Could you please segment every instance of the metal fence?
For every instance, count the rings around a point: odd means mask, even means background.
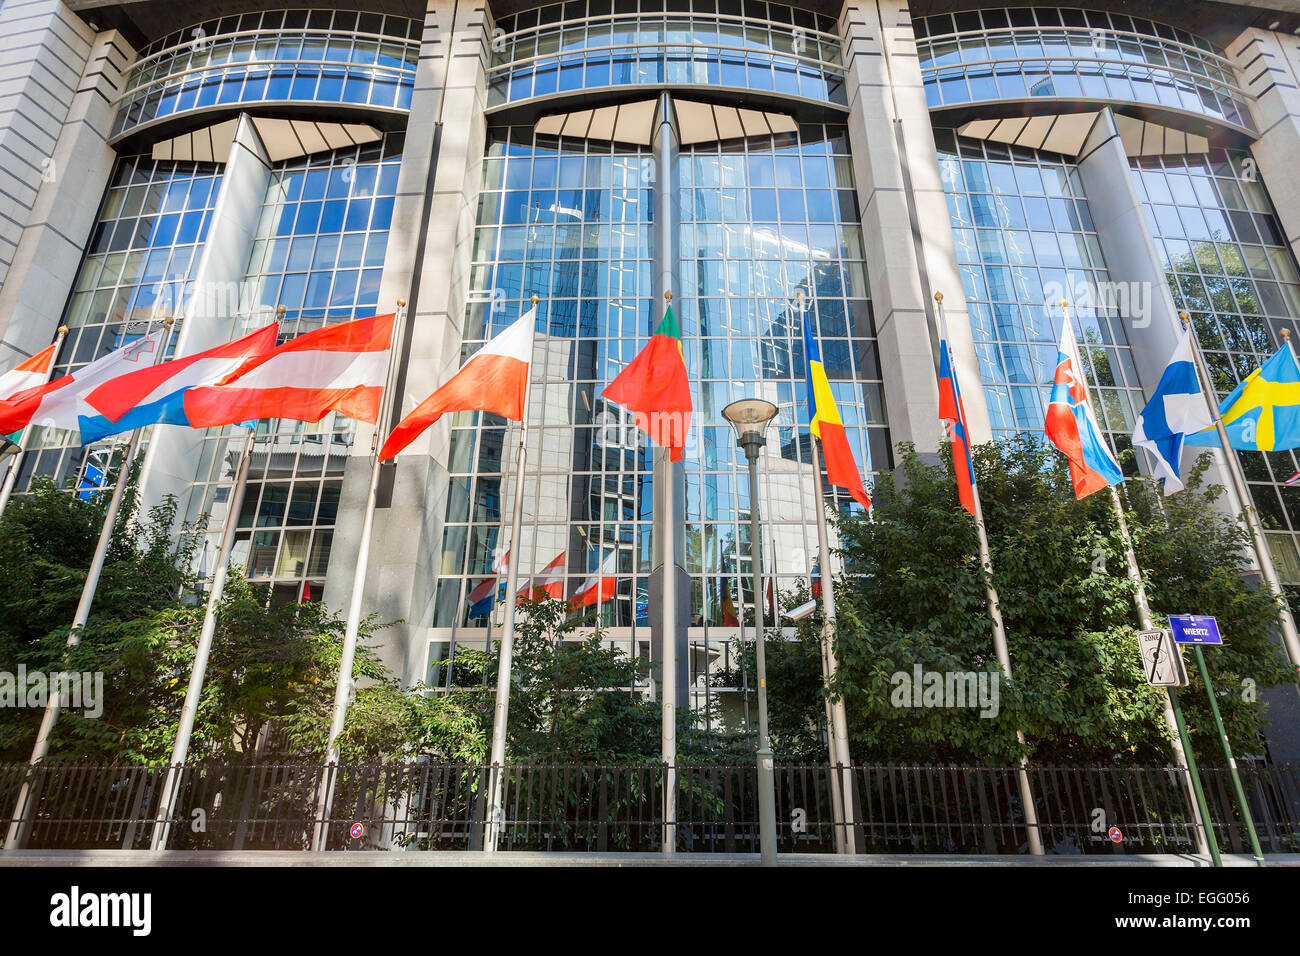
[[[327,770],[318,764],[196,764],[185,767],[167,846],[172,849],[308,849],[317,824],[315,799],[325,773],[336,774],[333,808],[326,822],[328,849],[480,849],[489,767],[415,761],[349,764]],[[977,854],[1027,853],[1026,830],[1013,767],[863,765],[853,768],[854,844],[859,852]],[[658,851],[663,832],[663,765],[554,764],[506,766],[502,850]],[[1163,767],[1039,767],[1029,770],[1044,846],[1052,853],[1195,852],[1196,836],[1181,770]],[[8,831],[21,784],[28,780],[33,808],[22,843],[29,848],[149,848],[166,768],[47,763],[32,771],[26,764],[0,766],[0,840]],[[755,766],[706,764],[678,767],[677,836],[681,852],[758,852]],[[833,852],[837,824],[831,810],[831,767],[778,765],[776,771],[779,852]],[[1241,772],[1262,845],[1268,853],[1300,850],[1300,767],[1243,765]],[[1224,850],[1248,852],[1248,840],[1224,769],[1202,770],[1216,834]],[[1112,826],[1122,831],[1122,843],[1108,838]]]

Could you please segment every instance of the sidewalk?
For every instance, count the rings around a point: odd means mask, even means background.
[[[655,853],[586,853],[427,851],[338,851],[319,853],[300,851],[151,851],[90,849],[86,850],[37,850],[0,852],[0,867],[197,867],[386,866],[409,867],[441,866],[464,867],[506,866],[527,867],[561,866],[621,867],[672,866],[695,867],[758,867],[759,854],[680,854],[669,860]],[[778,857],[778,866],[900,867],[1211,867],[1209,858],[1193,854],[1053,855],[1036,858],[1028,856],[866,855],[843,857],[825,854],[783,854]],[[1267,854],[1266,866],[1300,866],[1300,854]],[[1251,867],[1255,864],[1249,855],[1223,854],[1224,866]]]

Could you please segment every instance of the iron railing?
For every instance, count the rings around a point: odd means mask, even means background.
[[[193,764],[185,767],[166,845],[170,849],[308,849],[316,828],[316,795],[326,772],[337,775],[332,811],[325,822],[328,849],[480,850],[489,767],[414,761],[350,764],[328,769],[311,763]],[[1014,767],[865,765],[853,767],[853,844],[859,853],[1007,854],[1027,852],[1027,838]],[[663,767],[658,764],[575,764],[507,765],[501,850],[658,852],[663,834]],[[1029,769],[1044,846],[1054,853],[1193,853],[1198,846],[1182,770],[1164,767],[1037,767]],[[149,848],[166,769],[129,765],[87,765],[52,761],[31,770],[26,764],[0,765],[0,840],[10,828],[22,783],[29,782],[29,808],[21,842],[26,848]],[[758,808],[754,765],[686,764],[678,767],[678,849],[683,852],[758,852]],[[832,769],[824,765],[777,765],[776,775],[779,852],[831,853],[838,824],[831,811]],[[1300,850],[1300,767],[1246,764],[1240,771],[1265,852]],[[1225,771],[1211,767],[1202,771],[1216,837],[1224,851],[1248,852],[1249,842]],[[1121,843],[1108,838],[1111,827],[1121,830]]]

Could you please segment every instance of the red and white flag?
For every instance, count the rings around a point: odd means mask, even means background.
[[[516,421],[523,417],[533,346],[536,308],[530,310],[490,341],[478,352],[472,355],[455,375],[426,399],[397,425],[380,450],[379,461],[387,460],[398,454],[444,414],[455,411],[470,410],[488,411]]]
[[[190,388],[185,394],[185,414],[193,427],[206,427],[277,418],[309,422],[321,421],[330,411],[373,425],[377,420],[387,373],[395,316],[391,314],[335,324],[298,336],[230,376],[217,386]]]
[[[0,403],[0,434],[6,434],[29,425],[80,431],[80,417],[98,414],[85,400],[89,393],[106,381],[154,363],[166,330],[158,329],[71,373],[46,384],[20,393],[9,402]]]
[[[570,599],[570,604],[575,606],[599,604],[616,596],[617,580],[615,576],[617,561],[617,552],[610,551],[606,556],[597,571],[581,584]]]
[[[20,393],[46,384],[55,355],[59,343],[55,342],[0,376],[0,403],[12,400]]]
[[[567,567],[567,552],[561,552],[544,567],[541,573],[533,577],[529,583],[519,590],[519,594],[533,600],[542,600],[544,595],[549,598],[558,599],[563,597],[565,571]]]

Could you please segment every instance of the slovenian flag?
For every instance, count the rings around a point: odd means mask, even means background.
[[[184,413],[193,427],[209,427],[265,419],[283,419],[317,423],[332,411],[358,421],[376,424],[386,380],[395,315],[389,314],[329,325],[299,336],[244,366],[215,387],[194,387],[184,393]]]
[[[812,329],[809,315],[805,312],[803,326],[806,364],[807,393],[810,410],[810,431],[820,442],[827,480],[834,486],[846,489],[866,509],[872,506],[860,475],[834,400]]]
[[[1071,324],[1067,319],[1063,327],[1045,423],[1045,432],[1054,445],[1068,458],[1073,486],[1077,500],[1124,481],[1120,467],[1105,442],[1089,401],[1082,363]]]
[[[379,453],[379,461],[387,460],[398,454],[447,412],[473,410],[492,412],[517,422],[523,418],[532,357],[536,309],[532,308],[466,361],[459,371],[404,418],[389,435]]]
[[[958,381],[951,359],[951,354],[944,326],[941,330],[939,384],[939,417],[941,421],[947,422],[960,503],[970,514],[975,515],[975,475],[971,453],[969,433]]]
[[[189,356],[135,370],[104,383],[87,394],[85,401],[97,414],[79,416],[82,444],[89,444],[104,438],[153,424],[193,425],[185,412],[185,394],[190,388],[214,385],[258,359],[268,355],[275,349],[278,324],[273,323],[244,337]]]
[[[1146,448],[1154,457],[1154,477],[1164,478],[1163,493],[1168,496],[1184,488],[1180,475],[1180,456],[1186,436],[1211,426],[1212,420],[1197,378],[1189,330],[1184,330],[1153,395],[1140,414],[1133,438],[1135,445]]]

